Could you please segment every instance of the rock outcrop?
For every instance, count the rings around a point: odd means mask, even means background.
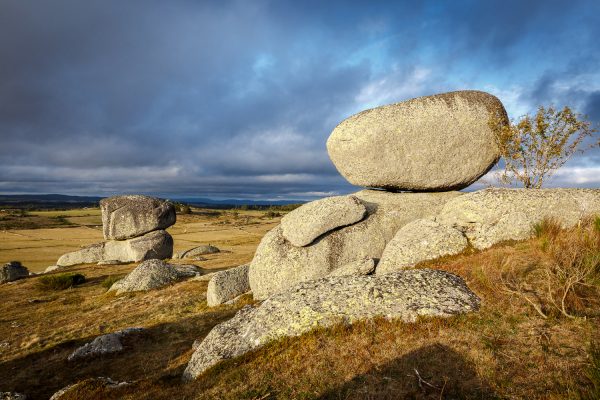
[[[465,236],[459,231],[451,227],[443,225],[429,219],[421,219],[412,222],[406,225],[399,230],[391,241],[387,244],[377,268],[377,274],[383,274],[408,268],[413,266],[423,261],[435,259],[444,256],[457,254],[463,251],[468,246],[468,242]]]
[[[0,284],[10,282],[27,277],[30,274],[27,268],[21,265],[20,261],[12,261],[3,265],[0,269]]]
[[[201,275],[202,273],[198,267],[191,265],[182,265],[168,264],[161,260],[153,259],[143,262],[122,279],[114,283],[108,291],[115,291],[117,295],[125,292],[146,291],[161,288],[172,284],[181,280]]]
[[[281,220],[282,235],[294,246],[301,247],[308,245],[320,236],[336,228],[353,224],[363,219],[366,214],[366,208],[362,202],[353,196],[335,196],[314,201],[303,205],[285,215]]]
[[[458,192],[428,193],[393,193],[375,190],[364,190],[354,194],[367,208],[367,216],[359,222],[349,226],[334,230],[323,236],[309,246],[297,247],[291,244],[283,235],[281,226],[276,227],[264,236],[256,251],[250,267],[249,278],[251,289],[256,299],[263,299],[272,294],[280,292],[300,282],[323,277],[340,267],[365,258],[380,258],[386,245],[394,236],[399,228],[412,221],[437,214],[448,201],[462,194]]]
[[[139,195],[124,195],[105,198],[100,201],[100,206],[102,213],[103,230],[104,238],[108,240],[123,240],[141,236],[156,230],[163,230],[174,224],[176,220],[176,215],[174,205],[168,202],[155,198]]]
[[[256,307],[248,306],[239,311],[232,319],[216,326],[205,338],[194,353],[184,373],[184,379],[193,379],[221,360],[237,357],[276,339],[287,336],[297,336],[319,326],[325,327],[340,323],[351,323],[357,320],[380,316],[412,322],[419,316],[432,316],[445,317],[475,311],[479,308],[479,298],[469,289],[461,278],[443,271],[431,270],[407,270],[384,275],[327,277],[319,280],[300,283],[286,292],[272,296]]]
[[[533,226],[545,218],[552,218],[561,223],[565,228],[575,225],[583,218],[590,215],[600,214],[600,190],[596,189],[500,189],[496,188],[483,190],[466,194],[447,203],[435,220],[441,224],[453,227],[463,232],[473,246],[478,249],[484,249],[502,241],[527,239],[533,235]]]
[[[501,102],[495,97],[484,92],[474,91],[458,91],[413,99],[368,110],[352,116],[342,122],[334,129],[327,142],[328,153],[339,172],[353,185],[397,190],[428,191],[456,190],[467,187],[487,172],[498,161],[500,154],[493,131],[489,125],[490,117],[499,117],[507,124],[508,118]]]
[[[187,258],[191,258],[200,256],[208,254],[212,254],[219,253],[220,249],[215,246],[209,244],[195,247],[191,249],[183,251],[177,253],[174,258],[178,259]]]
[[[118,241],[109,241],[95,244],[73,252],[67,253],[60,257],[56,265],[62,267],[90,263],[99,263],[105,260],[116,261],[120,263],[138,262],[150,259],[164,259],[172,257],[173,245],[173,239],[169,233],[162,230],[151,232],[142,236],[131,239]]]
[[[77,349],[68,357],[68,361],[73,361],[79,359],[87,359],[107,354],[116,353],[123,351],[123,346],[121,340],[123,337],[134,334],[138,334],[144,331],[146,329],[135,327],[133,328],[128,328],[112,333],[100,336],[82,346]]]
[[[212,307],[225,303],[250,290],[248,275],[249,265],[242,265],[237,267],[215,273],[209,282],[207,290],[207,304]]]

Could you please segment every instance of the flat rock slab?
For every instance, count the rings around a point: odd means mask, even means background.
[[[176,215],[174,205],[163,200],[151,197],[139,195],[127,195],[105,198],[100,201],[100,206],[102,213],[103,230],[104,238],[108,240],[123,240],[141,236],[152,231],[165,229],[172,225],[176,222]]]
[[[473,246],[478,249],[484,249],[501,242],[509,240],[522,240],[532,237],[534,232],[533,227],[545,218],[551,218],[561,223],[564,228],[573,226],[587,216],[600,215],[600,190],[596,189],[504,189],[495,188],[468,193],[447,203],[435,220],[441,224],[453,227],[463,232]]]
[[[242,265],[237,267],[215,273],[210,280],[207,289],[207,302],[209,306],[213,307],[227,302],[249,291],[250,289],[248,278],[249,265]]]
[[[473,91],[458,91],[413,99],[364,111],[343,121],[334,129],[327,142],[327,150],[332,161],[340,173],[351,183],[358,186],[375,187],[397,190],[428,191],[455,190],[465,188],[482,176],[498,161],[500,154],[495,138],[495,134],[488,124],[492,116],[499,116],[504,123],[508,123],[506,112],[501,102],[495,97],[485,92]]]
[[[202,255],[219,253],[221,250],[215,246],[209,244],[207,245],[202,245],[188,250],[182,251],[176,254],[175,258],[190,258],[197,257]]]
[[[282,234],[292,245],[299,247],[307,246],[320,236],[336,228],[353,224],[363,219],[367,213],[366,208],[357,197],[351,195],[349,196],[338,196],[325,198],[305,204],[285,215],[281,220]]]
[[[427,193],[393,193],[377,190],[364,190],[354,194],[367,208],[367,216],[358,223],[331,231],[322,236],[309,246],[303,247],[294,246],[283,236],[282,227],[278,226],[266,234],[260,242],[250,266],[249,277],[251,289],[256,299],[263,299],[271,295],[282,291],[302,281],[316,279],[327,276],[333,271],[357,260],[369,258],[380,259],[386,245],[401,227],[414,220],[434,215],[439,212],[447,201],[461,195],[461,192]]]
[[[14,281],[20,279],[24,278],[30,275],[30,274],[27,268],[21,265],[21,263],[17,261],[12,261],[3,265],[0,269],[0,284]]]
[[[103,355],[108,354],[121,352],[123,348],[121,341],[122,337],[136,333],[140,333],[144,331],[144,328],[139,328],[128,328],[112,333],[100,336],[82,346],[77,349],[68,357],[68,361],[87,358],[92,358]]]
[[[448,226],[442,225],[432,220],[426,219],[422,219],[411,222],[400,229],[386,247],[377,268],[377,274],[383,274],[400,270],[412,267],[421,262],[438,258],[444,256],[458,254],[468,247],[468,242],[466,237],[458,230]]]
[[[122,279],[114,283],[108,291],[115,291],[117,295],[126,292],[145,291],[162,288],[184,279],[193,277],[201,274],[200,268],[188,265],[184,266],[168,264],[161,260],[152,259],[143,262]]]
[[[60,267],[72,266],[73,265],[95,263],[104,263],[106,259],[112,263],[124,263],[137,262],[150,259],[166,259],[172,257],[173,249],[173,239],[169,233],[163,230],[158,230],[146,234],[142,236],[126,240],[113,240],[92,245],[76,251],[65,254],[59,258],[56,265]]]
[[[184,373],[184,379],[193,379],[221,360],[237,357],[281,337],[298,336],[319,326],[326,327],[341,323],[351,323],[357,320],[376,317],[397,318],[407,322],[414,322],[418,316],[433,316],[446,317],[478,310],[480,300],[466,285],[460,277],[443,271],[423,269],[402,271],[384,275],[330,277],[301,283],[288,291],[272,296],[256,307],[248,306],[239,311],[232,319],[214,327],[195,351]]]

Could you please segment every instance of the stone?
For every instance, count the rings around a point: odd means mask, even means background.
[[[100,201],[100,206],[102,213],[103,230],[104,238],[108,240],[123,240],[141,236],[156,230],[163,230],[176,223],[176,212],[173,204],[163,200],[151,197],[139,195],[125,195],[106,198]]]
[[[414,220],[437,214],[448,200],[461,196],[461,192],[427,193],[393,193],[377,190],[364,190],[354,194],[367,208],[367,216],[358,223],[331,231],[307,247],[296,247],[286,240],[279,225],[266,234],[260,242],[250,266],[249,280],[255,299],[264,299],[270,295],[284,290],[302,281],[316,279],[327,276],[333,271],[349,263],[366,258],[380,258],[386,245],[393,237],[399,228]]]
[[[338,170],[350,183],[360,186],[384,188],[394,190],[429,191],[458,190],[467,187],[481,177],[495,165],[500,156],[495,134],[489,125],[490,117],[499,116],[504,124],[509,121],[502,103],[495,97],[487,93],[478,91],[457,91],[430,96],[422,97],[363,111],[344,120],[335,128],[327,141],[327,150],[332,161]]]
[[[201,274],[200,268],[188,265],[184,266],[169,264],[161,260],[152,259],[143,262],[122,279],[114,283],[109,290],[114,292],[118,295],[125,292],[146,291],[154,289],[158,289],[188,278]]]
[[[21,265],[20,261],[12,261],[3,265],[0,269],[0,284],[14,281],[29,276],[29,272],[27,268]]]
[[[363,219],[366,214],[366,207],[354,196],[334,196],[310,202],[303,205],[285,215],[281,220],[282,234],[292,245],[299,247],[307,246],[320,236],[336,228],[353,224]]]
[[[222,271],[217,272],[208,283],[207,294],[207,302],[210,307],[213,307],[224,303],[232,299],[249,291],[248,273],[249,267],[248,265],[242,265],[237,267]]]
[[[303,282],[285,292],[271,296],[259,305],[244,307],[231,319],[214,327],[196,349],[184,373],[184,380],[194,379],[221,360],[237,357],[282,337],[298,336],[317,327],[329,327],[339,323],[352,323],[358,320],[377,317],[394,318],[413,323],[419,316],[447,317],[478,310],[480,300],[467,286],[462,278],[444,271],[423,269],[401,271],[384,275],[326,277],[318,280]]]
[[[93,393],[97,396],[105,394],[104,392],[99,392],[98,386],[102,386],[107,391],[129,385],[131,383],[125,382],[118,382],[106,377],[99,377],[95,378],[90,378],[67,386],[54,393],[50,399],[51,400],[60,400],[64,398],[73,398],[72,395],[79,396],[83,387],[89,386],[93,389]]]
[[[444,256],[458,254],[468,247],[468,242],[465,236],[459,231],[451,227],[442,225],[432,220],[426,219],[420,219],[412,222],[401,228],[387,245],[377,266],[376,273],[383,274],[412,267],[423,261],[432,260]]]
[[[44,270],[44,273],[48,273],[55,272],[59,271],[65,268],[66,267],[61,267],[57,265],[53,265],[48,267]]]
[[[23,394],[15,392],[0,392],[0,400],[27,400],[27,396]]]
[[[595,215],[600,215],[600,190],[596,189],[517,189],[493,188],[469,193],[448,202],[436,218],[437,223],[453,227],[464,233],[472,246],[478,249],[488,248],[497,243],[509,240],[523,240],[533,236],[533,226],[546,218],[552,218],[559,222],[565,228],[574,226],[586,216]]]
[[[329,276],[359,275],[367,275],[371,274],[375,271],[376,263],[375,259],[371,258],[365,258],[367,259],[358,260],[347,264],[331,272]]]
[[[164,259],[171,258],[173,250],[173,239],[169,233],[163,230],[154,231],[142,236],[127,240],[113,241],[109,241],[95,244],[79,250],[65,254],[58,259],[57,266],[62,267],[82,264],[99,263],[102,265],[108,262],[113,263],[123,263],[138,262],[150,259]]]
[[[191,281],[195,281],[208,282],[212,279],[217,272],[210,272],[212,273],[207,273],[203,275],[197,276],[190,279]]]
[[[68,361],[71,361],[79,359],[85,359],[97,357],[102,355],[121,352],[124,348],[120,340],[124,337],[133,334],[137,334],[143,332],[145,328],[134,327],[136,328],[128,328],[112,333],[97,337],[92,341],[78,348],[68,357]]]
[[[215,246],[209,244],[207,245],[203,245],[184,251],[178,252],[174,258],[194,258],[202,261],[203,257],[198,256],[209,254],[219,253],[220,249]]]

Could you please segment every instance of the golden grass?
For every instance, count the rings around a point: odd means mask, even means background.
[[[215,324],[230,317],[242,305],[207,308],[205,300],[206,283],[190,281],[174,285],[162,290],[116,297],[106,293],[101,284],[108,276],[128,272],[133,266],[90,266],[71,269],[85,274],[89,281],[80,287],[55,294],[39,291],[34,278],[0,286],[0,383],[0,390],[16,390],[29,393],[33,399],[45,398],[65,385],[96,376],[107,376],[115,380],[133,382],[127,387],[107,391],[92,382],[81,386],[74,398],[99,399],[431,399],[449,398],[570,399],[594,398],[599,382],[597,345],[600,339],[597,290],[578,292],[567,310],[576,318],[567,317],[543,296],[546,282],[537,278],[571,246],[581,249],[580,228],[558,233],[550,244],[544,235],[526,242],[503,244],[482,252],[472,252],[424,264],[461,275],[482,299],[481,312],[448,319],[423,319],[413,325],[382,319],[315,331],[297,338],[284,339],[237,359],[221,363],[190,384],[181,383],[181,375],[192,353],[191,345],[195,339],[204,337]],[[213,257],[249,257],[261,236],[253,223],[243,224],[230,213],[204,220],[180,218],[174,229],[177,235],[196,234],[200,241],[215,236],[210,242],[233,252]],[[129,326],[143,326],[149,328],[145,335],[125,343],[126,353],[72,364],[65,359],[77,346],[102,333],[110,332]],[[527,290],[538,291],[544,317],[522,296],[506,285],[508,277]],[[248,222],[258,222],[264,230],[276,222],[251,214]],[[563,246],[561,251],[553,251],[551,246]],[[586,285],[598,285],[592,278]]]

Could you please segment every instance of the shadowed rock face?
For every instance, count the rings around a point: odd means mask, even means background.
[[[457,229],[463,232],[473,246],[478,249],[485,249],[497,243],[508,240],[521,240],[529,238],[533,235],[533,225],[547,217],[554,218],[566,228],[573,226],[586,216],[595,215],[600,215],[600,190],[594,189],[488,189],[470,193],[448,202],[436,218],[437,222]]]
[[[102,199],[100,205],[102,213],[103,229],[104,238],[108,240],[122,240],[140,236],[152,231],[165,229],[172,225],[176,222],[176,215],[174,206],[170,203],[162,200],[146,196],[138,195],[128,195],[124,196],[118,196]]]
[[[402,271],[380,276],[339,276],[301,283],[287,291],[270,297],[257,307],[248,306],[239,311],[232,319],[216,326],[205,338],[194,353],[184,373],[184,379],[193,379],[221,360],[237,357],[276,339],[287,336],[298,336],[318,326],[328,327],[341,322],[351,323],[356,320],[380,316],[412,322],[419,316],[436,316],[445,317],[478,310],[480,300],[466,285],[460,277],[443,271],[423,269]]]
[[[409,100],[364,111],[343,121],[334,130],[326,143],[329,156],[340,173],[353,185],[384,188],[394,190],[431,191],[457,190],[467,187],[488,171],[498,160],[500,155],[493,130],[488,125],[491,116],[496,116],[508,124],[508,118],[502,103],[495,97],[484,92],[474,91],[458,91]]]
[[[300,247],[293,246],[283,235],[281,226],[276,227],[264,236],[256,251],[250,267],[249,276],[250,285],[255,299],[263,299],[275,293],[283,291],[299,282],[324,277],[333,271],[350,263],[369,258],[380,259],[386,245],[401,227],[414,220],[434,215],[439,212],[447,201],[461,195],[459,192],[430,193],[394,193],[372,190],[364,190],[354,194],[367,208],[367,216],[359,222],[327,233],[308,246]]]
[[[29,272],[27,268],[21,265],[21,263],[17,261],[12,261],[5,264],[0,268],[0,284],[17,280],[29,276]]]
[[[236,297],[249,291],[248,273],[249,265],[242,265],[237,267],[215,273],[209,282],[207,290],[207,302],[209,306],[217,306],[235,298]]]

